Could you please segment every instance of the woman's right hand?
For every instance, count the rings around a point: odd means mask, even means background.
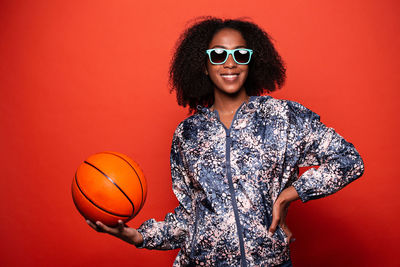
[[[99,221],[95,221],[97,222],[95,224],[89,220],[85,220],[89,225],[91,227],[98,232],[105,233],[107,233],[136,246],[140,246],[143,242],[143,236],[135,229],[127,226],[120,220],[119,219],[117,227],[110,227],[105,225]]]

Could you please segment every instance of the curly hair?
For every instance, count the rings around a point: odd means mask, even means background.
[[[214,101],[214,85],[205,72],[207,56],[205,52],[215,34],[225,28],[235,29],[241,33],[248,47],[254,51],[253,56],[249,64],[249,73],[244,85],[247,95],[260,95],[266,92],[271,92],[283,86],[286,76],[286,71],[284,63],[272,44],[270,36],[258,26],[254,23],[242,20],[223,19],[212,17],[203,17],[185,30],[178,40],[175,52],[172,59],[169,71],[169,80],[171,87],[171,92],[176,91],[177,100],[178,104],[184,107],[189,106],[189,112],[192,113],[196,111],[196,107],[200,105],[208,107],[212,105]]]

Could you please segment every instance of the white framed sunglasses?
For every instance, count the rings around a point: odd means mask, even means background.
[[[206,50],[207,55],[208,54],[210,62],[213,64],[217,65],[224,64],[227,60],[230,54],[232,56],[234,60],[237,64],[239,64],[244,65],[249,63],[250,62],[253,51],[252,49],[242,48],[235,49],[229,50],[231,49],[217,48],[212,48],[214,49],[210,49]]]

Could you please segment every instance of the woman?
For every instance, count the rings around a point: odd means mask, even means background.
[[[110,228],[99,222],[88,222],[95,230],[111,234],[137,246],[152,249],[181,249],[173,266],[291,266],[289,244],[292,240],[292,234],[285,222],[288,207],[291,202],[300,198],[303,202],[332,194],[363,174],[363,163],[353,145],[347,142],[332,129],[319,122],[319,116],[298,103],[259,95],[276,90],[283,85],[285,78],[285,68],[268,35],[256,25],[247,21],[206,18],[186,30],[180,40],[171,65],[170,76],[173,88],[177,94],[178,104],[188,106],[193,115],[179,124],[174,135],[171,152],[171,169],[174,192],[180,205],[161,222],[152,219],[144,222],[138,230],[125,226],[121,221],[118,228]],[[310,169],[297,179],[298,167],[320,165],[318,169]]]

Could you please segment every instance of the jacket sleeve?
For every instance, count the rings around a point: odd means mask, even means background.
[[[171,162],[171,170],[173,191],[180,203],[173,213],[168,213],[163,221],[156,221],[154,218],[144,222],[137,230],[142,234],[144,241],[140,248],[164,250],[175,249],[180,247],[184,241],[187,232],[188,222],[191,212],[192,199],[191,195],[191,191],[188,185],[188,178],[181,150],[179,141],[176,133],[173,139],[170,158]]]
[[[364,167],[363,162],[359,154],[352,144],[348,142],[331,128],[328,127],[321,123],[318,115],[295,102],[289,104],[289,109],[296,118],[291,120],[296,123],[295,128],[297,132],[296,134],[301,137],[300,146],[300,158],[298,164],[299,167],[312,166],[320,165],[318,169],[313,168],[308,170],[295,181],[293,185],[299,195],[303,203],[309,200],[321,198],[334,193],[361,176],[364,171]]]

